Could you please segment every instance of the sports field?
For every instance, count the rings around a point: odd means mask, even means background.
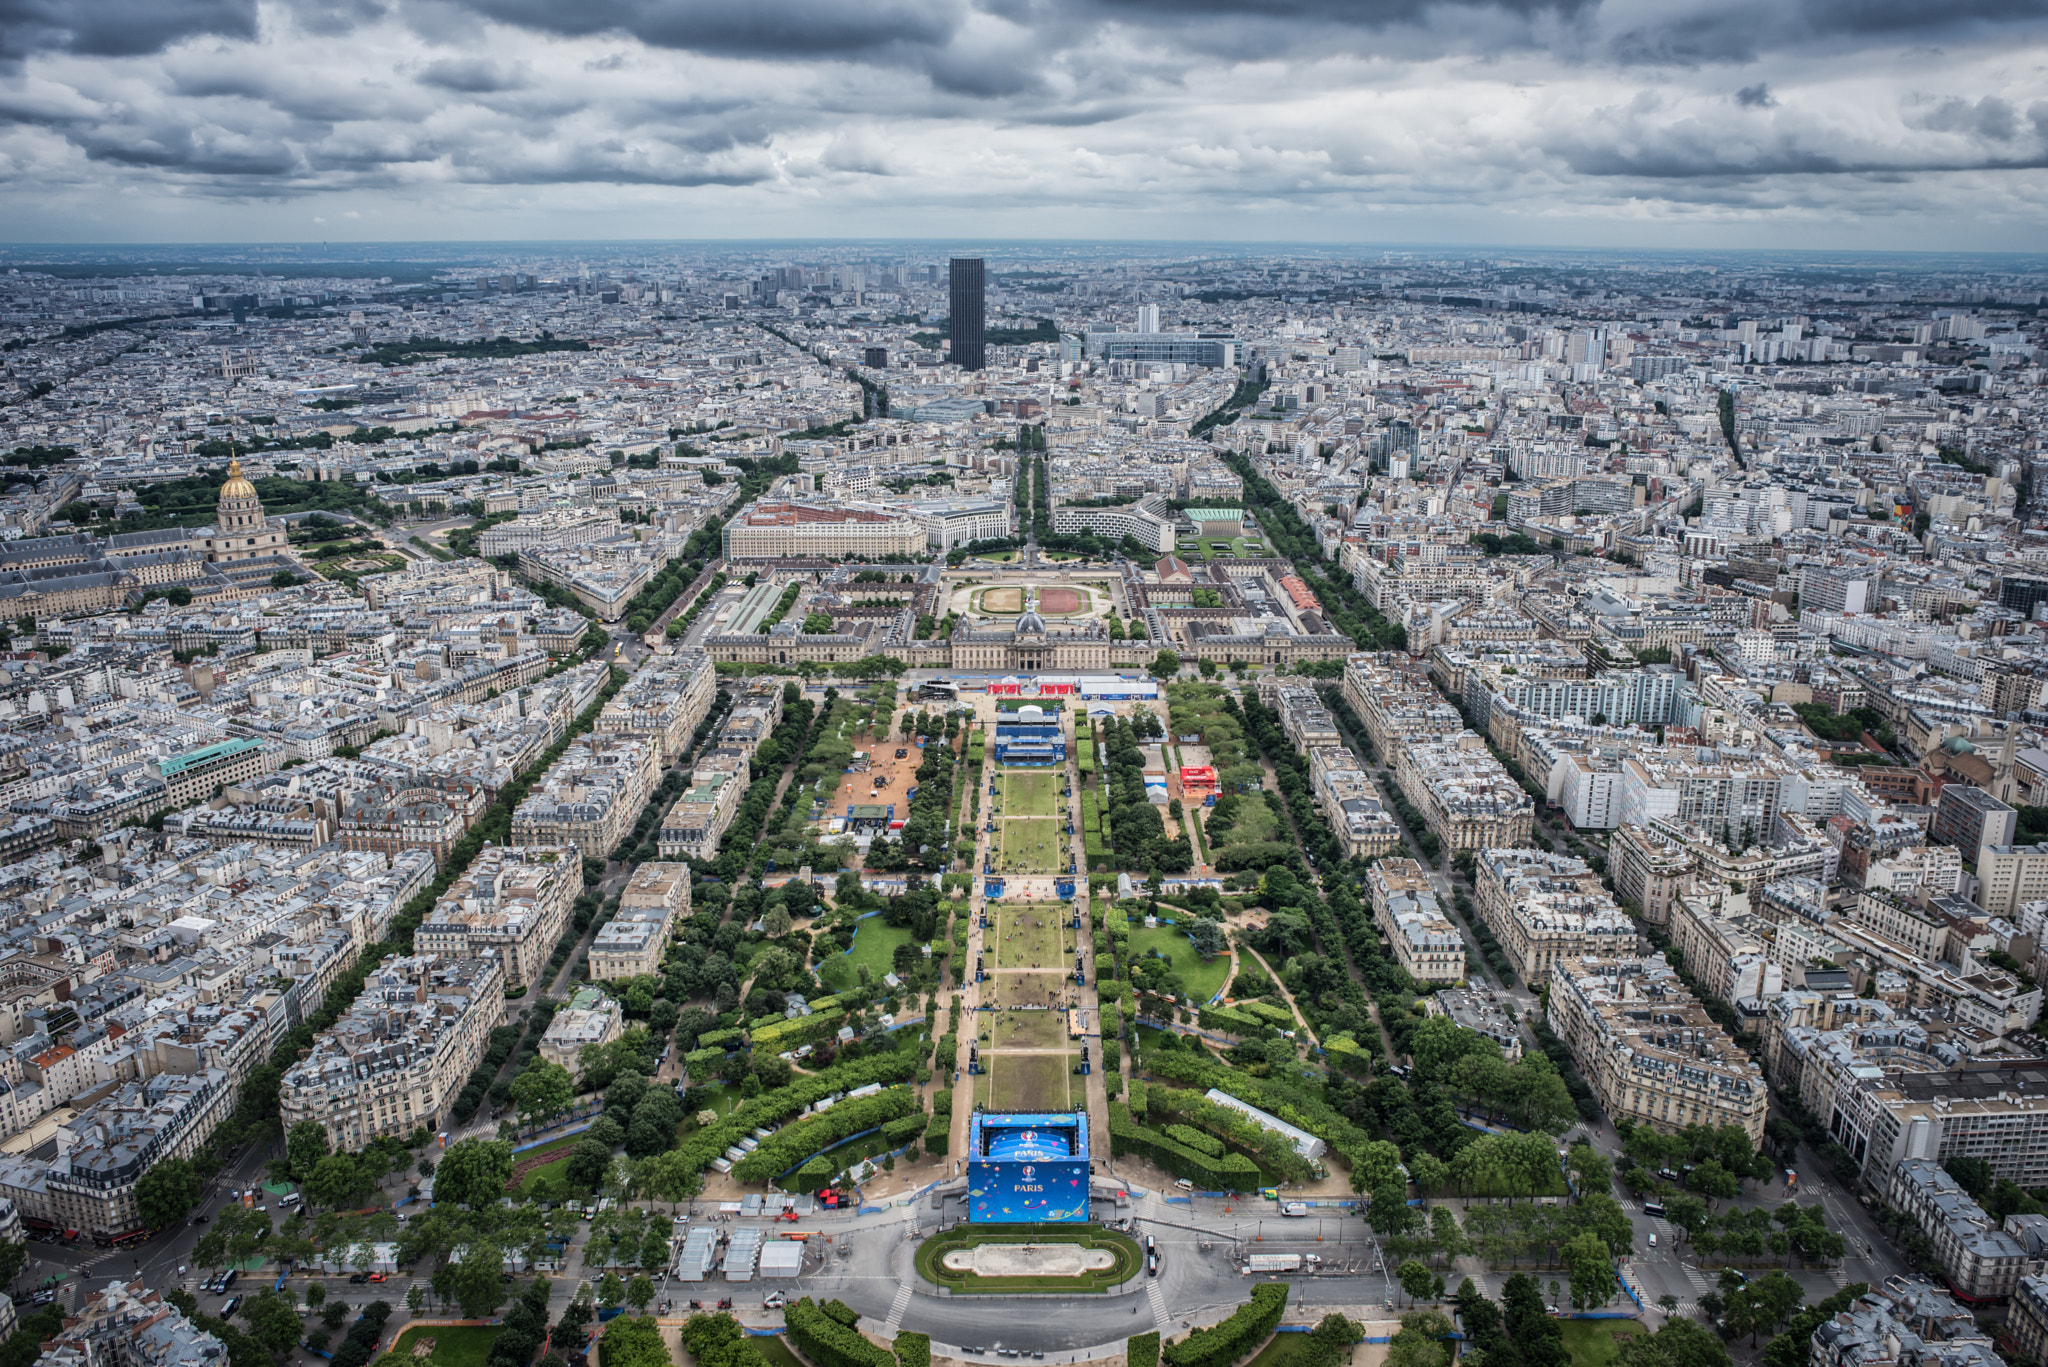
[[[1004,1011],[981,1013],[981,1019],[990,1036],[986,1048],[1029,1050],[1065,1049],[1069,1047],[1066,1011],[1035,1010],[1031,1011]]]
[[[1019,614],[1023,608],[1023,589],[1016,587],[994,587],[985,590],[981,596],[980,605],[982,611],[993,614]]]
[[[1004,813],[1005,817],[1056,817],[1062,815],[1060,793],[1061,773],[1042,769],[1002,771]]]
[[[1045,1111],[1071,1110],[1081,1103],[1082,1091],[1076,1084],[1082,1081],[1071,1072],[1078,1062],[1075,1054],[993,1054],[982,1052],[983,1073],[975,1079],[975,1098],[990,1110]]]
[[[1064,864],[1060,851],[1064,824],[1056,819],[1005,819],[1001,824],[1002,854],[999,871],[1022,874],[1045,874],[1057,872]]]
[[[1057,1004],[1072,985],[1069,974],[1055,970],[1042,972],[1004,972],[991,976],[990,983],[996,988],[990,1003],[999,1009],[1012,1005],[1044,1005]]]
[[[990,909],[991,928],[985,942],[994,944],[995,966],[1001,968],[1057,969],[1069,965],[1073,932],[1069,927],[1069,908],[1064,904],[1043,904],[1018,906],[995,903]]]
[[[1081,594],[1075,589],[1062,587],[1042,589],[1039,598],[1039,611],[1045,615],[1070,615],[1079,611],[1082,605]]]

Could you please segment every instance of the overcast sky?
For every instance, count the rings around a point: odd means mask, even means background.
[[[2048,246],[2048,0],[976,0],[0,0],[0,240],[41,242],[754,237],[1075,237],[1591,245],[2037,250]]]

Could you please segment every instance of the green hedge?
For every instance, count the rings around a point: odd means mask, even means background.
[[[1394,1170],[1399,1160],[1398,1150],[1388,1141],[1377,1139],[1339,1113],[1316,1093],[1286,1084],[1282,1079],[1262,1079],[1185,1051],[1157,1052],[1147,1057],[1147,1068],[1159,1078],[1201,1089],[1214,1087],[1320,1138],[1351,1168],[1355,1190],[1367,1190]]]
[[[918,1111],[888,1122],[881,1127],[883,1137],[893,1148],[921,1135],[927,1127],[928,1119],[922,1112]]]
[[[751,1046],[757,1054],[763,1056],[780,1054],[834,1035],[844,1021],[847,1012],[837,1006],[815,1012],[809,1016],[786,1019],[777,1018],[774,1024],[765,1026],[751,1033]]]
[[[1262,1001],[1251,1000],[1237,1003],[1235,1010],[1253,1015],[1270,1023],[1277,1029],[1290,1030],[1297,1028],[1297,1021],[1292,1012],[1283,1007]]]
[[[1332,1064],[1347,1072],[1362,1073],[1370,1069],[1376,1056],[1348,1034],[1341,1033],[1335,1036],[1323,1038],[1322,1043],[1326,1055]]]
[[[744,1043],[743,1030],[736,1028],[705,1032],[698,1037],[699,1049],[717,1048],[727,1052],[739,1048]]]
[[[958,1067],[957,1052],[958,1038],[957,1034],[949,1032],[938,1039],[933,1058],[935,1071],[948,1076]]]
[[[892,1346],[901,1367],[929,1367],[931,1356],[929,1335],[905,1330],[897,1335]]]
[[[933,1091],[931,1099],[931,1109],[934,1116],[948,1116],[952,1113],[953,1091],[950,1087],[940,1087]]]
[[[1146,1158],[1165,1170],[1194,1182],[1202,1190],[1250,1192],[1265,1184],[1257,1165],[1240,1153],[1228,1152],[1219,1157],[1200,1152],[1135,1122],[1128,1106],[1113,1100],[1109,1105],[1112,1154],[1120,1157],[1131,1153]]]
[[[915,1250],[912,1265],[919,1276],[956,1294],[1038,1294],[1064,1296],[1101,1293],[1143,1274],[1144,1260],[1143,1248],[1131,1236],[1097,1226],[1049,1225],[960,1225],[924,1240]],[[1063,1243],[1112,1252],[1112,1265],[1070,1277],[1030,1274],[990,1276],[947,1268],[943,1259],[950,1252],[987,1244]]]
[[[1182,1124],[1175,1123],[1165,1126],[1163,1132],[1167,1137],[1187,1148],[1219,1158],[1226,1150],[1226,1146],[1221,1140]]]
[[[1288,1288],[1285,1283],[1258,1283],[1251,1288],[1251,1300],[1218,1325],[1193,1332],[1185,1339],[1165,1345],[1164,1358],[1169,1367],[1226,1367],[1249,1354],[1278,1328],[1287,1300]]]
[[[1126,1367],[1157,1367],[1160,1351],[1160,1336],[1156,1331],[1130,1337],[1127,1342]]]
[[[1258,1036],[1267,1028],[1266,1023],[1258,1018],[1235,1009],[1219,1006],[1203,1005],[1198,1011],[1198,1022],[1202,1028],[1238,1036]]]
[[[888,1124],[906,1115],[916,1115],[919,1129],[923,1124],[916,1092],[906,1087],[891,1087],[878,1094],[845,1100],[806,1120],[787,1126],[733,1166],[732,1177],[742,1183],[764,1183],[850,1136]]]
[[[923,1144],[927,1153],[933,1156],[944,1157],[949,1153],[950,1145],[951,1117],[946,1115],[933,1115],[924,1134]]]
[[[794,1189],[801,1193],[813,1193],[829,1185],[830,1180],[838,1165],[825,1154],[819,1154],[803,1165],[795,1176]]]
[[[757,1127],[776,1127],[827,1096],[876,1082],[886,1085],[905,1082],[915,1073],[920,1061],[913,1052],[900,1051],[864,1057],[797,1080],[790,1085],[744,1101],[731,1115],[687,1137],[679,1149],[690,1172],[701,1172],[716,1158]],[[797,1154],[784,1163],[785,1167],[803,1155]]]
[[[793,1345],[816,1367],[897,1367],[893,1354],[870,1343],[853,1328],[806,1296],[785,1308],[786,1331]]]

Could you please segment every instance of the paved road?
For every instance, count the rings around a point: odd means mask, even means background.
[[[1129,1334],[1217,1322],[1243,1302],[1247,1280],[1231,1260],[1231,1248],[1320,1253],[1336,1269],[1367,1259],[1366,1229],[1357,1218],[1297,1221],[1222,1214],[1222,1202],[1199,1202],[1220,1209],[1199,1212],[1152,1194],[1133,1200],[1134,1235],[1154,1236],[1162,1257],[1157,1279],[1142,1277],[1111,1295],[1067,1298],[1031,1297],[1028,1303],[952,1299],[926,1294],[909,1267],[912,1243],[937,1228],[938,1214],[924,1201],[856,1219],[850,1230],[852,1253],[801,1279],[798,1290],[819,1297],[837,1297],[860,1312],[876,1330],[911,1329],[932,1334],[935,1354],[969,1346],[1005,1346],[1058,1358],[1102,1345],[1118,1347]],[[1387,1288],[1380,1274],[1293,1278],[1298,1289],[1290,1304],[1306,1319],[1341,1305],[1357,1313],[1384,1302]],[[778,1324],[779,1316],[764,1313],[741,1305],[749,1323]]]
[[[201,1275],[193,1268],[184,1279],[176,1275],[180,1265],[190,1267],[192,1247],[205,1230],[189,1224],[161,1235],[134,1251],[101,1250],[82,1240],[81,1246],[66,1248],[55,1244],[29,1243],[29,1261],[16,1285],[27,1286],[58,1272],[66,1274],[68,1288],[96,1285],[115,1276],[142,1276],[152,1287],[167,1288],[196,1283]],[[228,1202],[227,1192],[248,1188],[262,1178],[266,1163],[278,1152],[272,1142],[257,1143],[207,1185],[198,1213],[212,1213]],[[76,1309],[77,1299],[66,1302]]]

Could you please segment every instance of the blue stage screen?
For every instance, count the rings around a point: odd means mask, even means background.
[[[1048,1223],[1087,1222],[1090,1217],[1090,1178],[1086,1113],[1012,1114],[977,1112],[970,1128],[969,1221],[979,1223]]]

